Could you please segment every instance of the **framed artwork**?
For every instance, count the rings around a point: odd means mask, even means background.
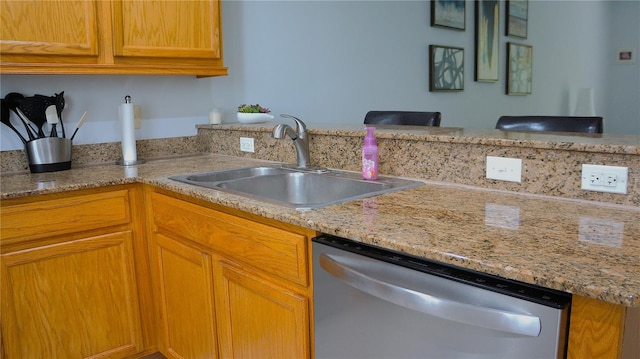
[[[616,54],[616,63],[621,64],[635,64],[636,62],[636,49],[634,48],[626,48],[624,49],[619,49]]]
[[[527,38],[528,18],[528,0],[506,0],[506,31],[505,35],[515,37],[526,39]]]
[[[498,72],[499,60],[499,0],[475,0],[475,80],[481,82],[496,82],[499,78]]]
[[[507,45],[507,74],[506,95],[526,95],[532,93],[532,47],[527,45],[519,44],[508,42]]]
[[[463,48],[434,45],[429,45],[429,56],[430,60],[429,75],[430,79],[429,84],[429,91],[433,92],[444,91],[462,91],[464,88],[464,50]]]
[[[431,0],[431,26],[440,27],[463,31],[465,30],[466,4],[465,0]]]

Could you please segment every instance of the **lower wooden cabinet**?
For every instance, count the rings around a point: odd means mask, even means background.
[[[112,358],[123,358],[141,351],[143,346],[136,283],[133,267],[133,252],[130,232],[120,232],[7,254],[2,257],[2,323],[5,354],[6,358],[87,358],[99,355],[107,355]]]
[[[156,301],[160,304],[160,351],[169,358],[311,358],[311,285],[309,269],[310,248],[308,242],[314,231],[260,218],[246,218],[240,212],[231,213],[213,206],[177,198],[149,189],[146,202],[150,205],[149,226],[152,245],[151,254]]]
[[[211,256],[199,249],[157,232],[153,237],[151,252],[152,260],[154,264],[155,286],[160,319],[160,346],[164,355],[168,358],[197,358],[208,359],[217,357],[214,309],[212,261]]]
[[[572,302],[567,359],[581,359],[585,358],[596,359],[607,359],[611,358],[628,359],[635,359],[640,358],[640,308],[636,307],[632,308],[622,306],[576,295],[574,295]]]
[[[144,276],[148,274],[144,243],[138,243],[138,226],[133,223],[137,210],[130,206],[141,192],[132,187],[120,187],[106,191],[81,191],[64,195],[46,196],[2,202],[2,227],[0,265],[0,305],[2,344],[0,357],[8,359],[41,358],[126,358],[152,350],[155,334],[144,329],[154,326],[146,320],[151,316],[143,313],[151,306],[151,297],[144,294],[148,289]],[[87,212],[90,207],[96,211]]]
[[[309,301],[305,296],[287,290],[272,282],[254,275],[239,266],[222,258],[214,263],[217,324],[221,358],[309,358]]]

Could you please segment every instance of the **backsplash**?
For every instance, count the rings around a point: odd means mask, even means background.
[[[637,151],[638,146],[604,145],[601,153],[597,150],[600,145],[569,145],[556,142],[547,144],[534,142],[506,140],[475,137],[464,138],[454,134],[433,136],[423,131],[416,131],[409,134],[405,131],[391,131],[387,133],[376,131],[380,160],[380,174],[419,178],[428,180],[448,182],[493,189],[636,206],[640,205],[640,155]],[[198,145],[206,152],[292,163],[296,163],[296,152],[290,139],[275,140],[271,136],[271,126],[204,126],[198,126]],[[360,171],[360,156],[365,130],[353,127],[335,130],[309,130],[311,165]],[[629,167],[627,195],[581,190],[581,164],[598,164]],[[502,156],[522,159],[522,183],[517,183],[485,179],[486,156]],[[253,137],[255,142],[255,153],[239,152],[239,137]],[[498,131],[488,130],[494,137]],[[445,128],[438,131],[445,134]]]
[[[599,144],[606,141],[596,141],[574,144],[559,141],[550,135],[548,142],[538,139],[534,141],[520,138],[515,140],[513,133],[486,130],[487,136],[475,134],[470,136],[467,130],[439,128],[428,130],[376,130],[380,156],[380,174],[400,176],[455,183],[492,189],[595,201],[625,205],[640,206],[640,147],[632,142],[638,137],[632,137],[631,145]],[[247,125],[230,124],[226,125],[198,125],[198,132],[196,136],[137,141],[138,158],[147,159],[186,155],[205,152],[291,163],[296,163],[296,154],[291,139],[277,140],[271,137],[272,124]],[[365,131],[359,126],[346,126],[332,125],[330,129],[309,129],[311,161],[312,165],[349,170],[360,171],[360,154]],[[580,189],[581,164],[597,164],[629,167],[627,195],[587,191]],[[114,162],[122,156],[119,142],[92,145],[78,145],[73,147],[72,167],[78,166]],[[517,183],[485,179],[486,156],[522,158],[522,183]],[[0,169],[3,173],[29,170],[24,151],[0,151]],[[255,153],[240,152],[240,137],[254,137]]]
[[[204,152],[197,145],[196,136],[170,138],[147,140],[137,140],[136,145],[137,156],[141,159],[167,157],[179,155],[192,154]],[[78,166],[96,164],[100,164],[117,161],[122,158],[121,142],[110,142],[97,144],[75,145],[72,148],[72,168]],[[29,169],[25,153],[21,150],[10,150],[8,151],[0,151],[0,172],[4,173],[22,171],[28,171]]]

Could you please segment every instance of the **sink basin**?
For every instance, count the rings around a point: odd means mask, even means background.
[[[194,185],[216,189],[298,209],[311,209],[410,188],[422,185],[422,182],[381,175],[378,180],[374,181],[363,180],[359,173],[335,170],[317,169],[310,170],[286,167],[282,165],[274,166],[259,166],[170,177],[170,179]]]
[[[195,174],[184,176],[171,177],[176,180],[194,184],[201,183],[209,183],[220,182],[239,179],[278,174],[283,173],[287,173],[287,171],[277,167],[260,166],[256,167],[250,167],[234,169]]]

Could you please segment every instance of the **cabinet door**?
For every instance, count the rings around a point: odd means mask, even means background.
[[[310,358],[309,339],[308,301],[306,297],[292,292],[242,269],[226,260],[220,258],[214,263],[215,291],[218,332],[220,344],[220,357],[226,358]]]
[[[2,0],[0,4],[0,37],[0,50],[4,56],[17,54],[24,55],[33,55],[98,56],[97,18],[95,0],[79,0],[71,1],[63,0],[29,1],[20,0],[14,1],[8,1]],[[3,58],[3,62],[9,60]]]
[[[115,0],[113,4],[114,56],[134,57],[212,59],[220,59],[220,25],[219,0],[204,1],[200,0],[160,1],[137,1]]]
[[[99,356],[106,358],[123,358],[143,351],[139,305],[135,275],[131,232],[125,231],[14,252],[0,256],[1,323],[5,359],[34,358],[86,358]]]
[[[209,254],[156,232],[152,241],[152,261],[155,268],[155,284],[160,312],[161,332],[160,345],[162,353],[169,358],[199,358],[208,359],[217,357],[216,350],[214,315],[212,262]]]
[[[44,1],[2,0],[0,4],[0,65],[2,74],[103,74],[134,75],[138,74],[216,76],[228,74],[222,56],[220,0],[48,0]]]

